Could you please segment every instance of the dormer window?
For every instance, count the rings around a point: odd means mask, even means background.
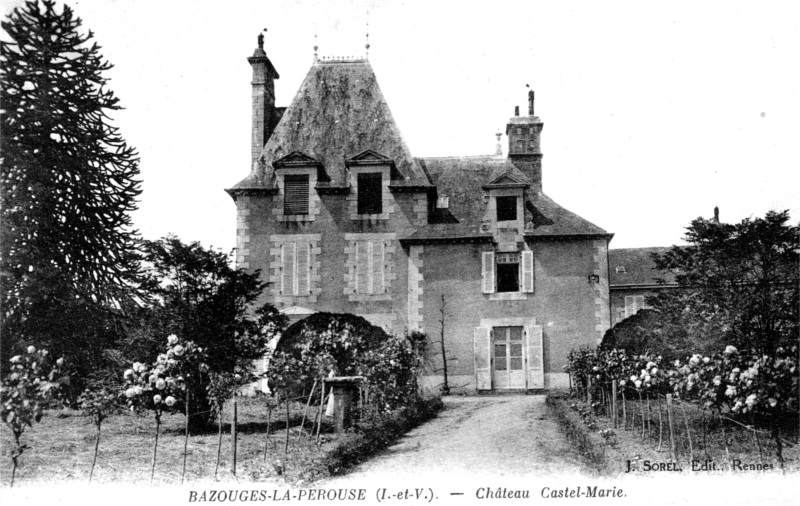
[[[517,220],[517,202],[518,198],[515,196],[496,196],[497,220],[498,222],[503,221],[512,221]]]
[[[284,176],[284,215],[309,215],[309,176],[306,174],[288,174]]]
[[[357,197],[358,201],[357,206],[357,213],[363,215],[377,215],[383,212],[382,204],[383,198],[382,177],[382,173],[378,172],[374,173],[362,173],[358,174],[357,189],[358,187]]]

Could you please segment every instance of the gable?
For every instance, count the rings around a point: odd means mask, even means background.
[[[289,167],[317,166],[322,165],[317,160],[299,151],[294,151],[288,155],[273,162],[273,164],[276,168]]]
[[[368,149],[346,160],[346,162],[357,164],[361,163],[362,164],[374,164],[392,163],[392,160],[390,158],[371,149]]]

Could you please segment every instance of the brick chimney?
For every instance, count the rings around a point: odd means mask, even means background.
[[[278,118],[275,107],[275,97],[274,80],[279,78],[279,75],[264,51],[264,34],[258,34],[258,45],[253,54],[248,60],[252,68],[252,123],[251,146],[251,168],[259,158],[262,150],[277,124]]]
[[[515,106],[515,114],[507,124],[506,133],[508,137],[508,159],[531,180],[531,190],[535,192],[542,192],[542,154],[540,148],[540,135],[543,128],[543,123],[538,117],[534,116],[534,93],[531,89],[528,93],[528,115],[519,117],[519,106]]]

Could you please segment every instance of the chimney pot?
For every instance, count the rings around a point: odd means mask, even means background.
[[[515,106],[515,114],[514,112],[515,117],[518,117],[519,115],[519,106]]]
[[[717,206],[715,206],[714,211],[714,221],[717,223],[719,223],[719,207]]]
[[[529,116],[534,116],[534,91],[530,90],[528,94],[528,98],[529,110],[528,112]]]

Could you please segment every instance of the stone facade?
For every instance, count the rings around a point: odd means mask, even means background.
[[[567,387],[569,378],[562,372],[569,349],[597,344],[611,323],[608,254],[609,233],[556,204],[542,190],[541,120],[533,114],[533,94],[529,95],[529,115],[508,120],[509,158],[495,155],[480,157],[414,158],[404,144],[367,60],[331,60],[315,62],[290,107],[278,110],[269,98],[277,73],[261,47],[249,61],[253,67],[253,142],[262,142],[256,134],[264,129],[262,149],[253,155],[251,174],[228,191],[237,205],[237,266],[251,270],[259,269],[270,285],[265,300],[295,318],[318,311],[356,314],[392,332],[423,330],[434,344],[444,335],[451,389],[471,393],[503,390],[520,391]],[[424,383],[434,389],[441,383],[442,359],[438,345],[432,345]]]

